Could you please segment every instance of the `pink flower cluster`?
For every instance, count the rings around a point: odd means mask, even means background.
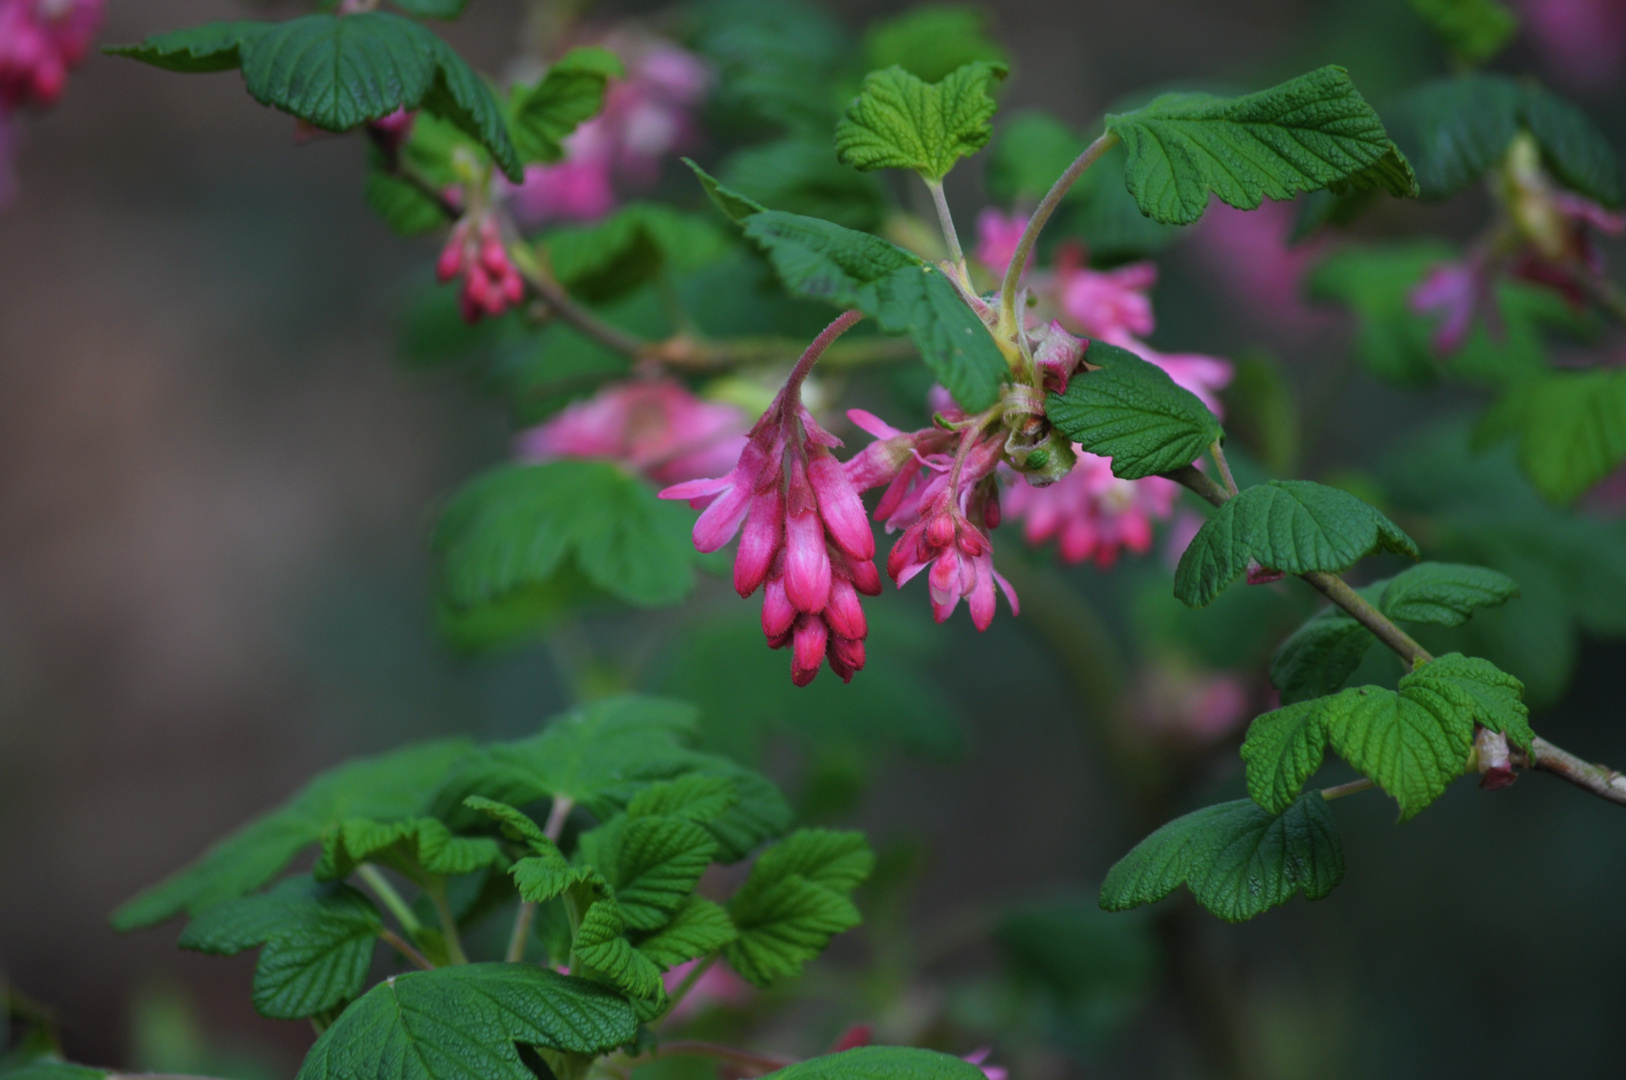
[[[65,84],[67,72],[81,61],[102,18],[103,0],[0,0],[0,207],[9,202],[13,189],[11,158],[18,138],[14,114],[26,106],[48,107],[56,102]]]
[[[846,682],[864,665],[867,622],[857,594],[879,595],[881,582],[873,562],[875,544],[856,488],[830,450],[841,442],[818,425],[800,401],[800,377],[793,377],[753,428],[733,470],[718,478],[687,481],[664,489],[661,498],[685,499],[702,511],[693,531],[695,546],[702,552],[716,551],[741,533],[734,569],[734,587],[743,598],[763,587],[762,628],[772,648],[792,647],[792,681],[800,687],[812,681],[825,661]]]
[[[528,166],[523,183],[509,190],[510,204],[519,222],[531,228],[550,220],[593,220],[606,214],[616,206],[616,181],[635,190],[648,187],[657,179],[661,160],[693,143],[697,132],[691,115],[710,87],[711,75],[700,58],[666,40],[622,32],[600,42],[623,59],[628,77],[610,84],[602,113],[578,127],[565,141],[566,159],[558,164]]]
[[[747,418],[739,407],[699,399],[678,381],[661,378],[611,384],[589,399],[571,406],[555,417],[522,433],[517,440],[517,456],[524,460],[542,462],[563,458],[593,458],[617,461],[664,486],[728,471],[739,458],[746,443]]]
[[[1163,354],[1142,340],[1153,332],[1155,323],[1149,292],[1158,278],[1155,265],[1144,261],[1101,272],[1086,267],[1081,247],[1063,246],[1051,271],[1029,274],[1029,289],[1039,302],[1033,315],[1042,325],[1028,331],[1036,340],[1053,341],[1066,330],[1124,348],[1164,369],[1176,383],[1195,394],[1216,415],[1222,411],[1217,395],[1233,376],[1229,361],[1198,354]],[[1073,564],[1093,558],[1103,569],[1112,566],[1123,549],[1141,555],[1152,547],[1153,523],[1170,517],[1179,489],[1173,482],[1157,477],[1131,481],[1113,477],[1109,460],[1075,447],[1078,463],[1057,481],[1041,487],[1024,478],[1013,483],[1004,500],[1011,517],[1022,521],[1025,540],[1037,546],[1055,537],[1062,560]],[[978,219],[979,245],[974,256],[991,270],[1002,275],[1013,256],[1022,218],[987,208]],[[1065,389],[1066,364],[1045,376],[1059,389]],[[1045,328],[1041,320],[1053,316],[1057,322]]]
[[[436,265],[436,276],[443,284],[461,276],[463,283],[459,298],[461,313],[466,322],[475,323],[485,316],[497,316],[523,299],[524,284],[508,255],[496,222],[489,214],[479,214],[462,217],[454,227]]]

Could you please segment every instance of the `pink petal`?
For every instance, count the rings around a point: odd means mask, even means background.
[[[817,498],[819,512],[832,540],[845,554],[855,559],[871,559],[875,553],[874,538],[862,502],[840,463],[826,451],[815,451],[811,454],[808,470],[809,482]]]
[[[750,596],[763,581],[782,543],[784,515],[782,493],[776,485],[753,496],[734,564],[734,580],[736,591],[743,597]]]

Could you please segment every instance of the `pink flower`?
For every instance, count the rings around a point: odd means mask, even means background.
[[[416,114],[403,108],[399,108],[393,112],[377,120],[371,122],[368,126],[381,144],[385,152],[393,158],[411,137]]]
[[[964,1056],[962,1060],[980,1067],[987,1080],[1008,1080],[1008,1071],[1005,1067],[985,1064],[991,1052],[992,1047],[983,1047]]]
[[[738,407],[698,399],[682,383],[666,378],[609,384],[587,401],[575,403],[553,418],[520,434],[516,442],[517,457],[535,462],[563,458],[600,458],[616,461],[662,484],[673,484],[726,471],[738,459],[745,444],[746,416]]]
[[[1071,471],[1049,486],[1035,487],[1024,481],[1014,483],[1006,493],[1004,505],[1011,516],[1024,522],[1024,538],[1035,547],[1057,537],[1059,554],[1064,562],[1076,564],[1093,558],[1102,569],[1111,568],[1124,548],[1137,555],[1149,551],[1153,538],[1153,522],[1169,518],[1180,489],[1177,483],[1158,477],[1127,481],[1111,475],[1110,459],[1078,449],[1078,462]]]
[[[867,623],[857,594],[878,595],[881,581],[873,563],[874,539],[856,490],[843,467],[829,451],[841,443],[818,425],[800,401],[800,378],[793,378],[754,426],[733,470],[718,478],[687,481],[664,489],[660,497],[685,499],[703,511],[693,528],[694,543],[702,553],[717,550],[741,533],[734,569],[735,589],[744,598],[764,587],[762,625],[771,648],[792,647],[792,681],[800,687],[813,680],[825,660],[845,682],[864,666]]]
[[[1305,301],[1301,284],[1306,271],[1326,250],[1328,239],[1319,236],[1297,244],[1290,241],[1297,213],[1294,203],[1266,200],[1254,211],[1243,211],[1220,204],[1212,205],[1195,231],[1190,251],[1201,261],[1217,286],[1226,292],[1231,300],[1290,341],[1303,341],[1328,326],[1337,316],[1311,306]]]
[[[1067,245],[1060,250],[1055,276],[1056,301],[1063,315],[1076,331],[1090,337],[1107,340],[1128,335],[1141,337],[1151,333],[1154,326],[1149,290],[1156,284],[1157,267],[1151,262],[1134,263],[1104,272],[1093,271],[1082,265],[1083,251],[1076,245]]]
[[[1250,714],[1251,698],[1244,683],[1232,674],[1195,671],[1179,663],[1161,662],[1142,670],[1132,698],[1134,719],[1148,732],[1193,745],[1207,745],[1229,736]]]
[[[27,104],[48,106],[58,100],[68,70],[80,63],[102,18],[102,0],[0,0],[0,111],[10,111]]]
[[[1021,215],[1013,213],[1008,215],[991,206],[980,211],[976,220],[978,242],[973,254],[975,258],[996,275],[1003,276],[1009,266],[1025,228],[1027,219]],[[1031,267],[1032,257],[1031,252],[1028,262]]]
[[[1579,89],[1597,90],[1618,84],[1626,58],[1626,3],[1621,0],[1523,0],[1519,5],[1526,26],[1553,73],[1560,81]]]
[[[1437,265],[1410,291],[1409,302],[1411,308],[1420,314],[1439,313],[1443,315],[1435,329],[1433,344],[1437,353],[1443,356],[1455,352],[1467,338],[1476,312],[1488,299],[1489,284],[1481,264],[1474,262],[1450,262]]]
[[[616,198],[611,180],[611,166],[608,156],[570,150],[571,145],[580,141],[573,137],[566,140],[568,159],[556,165],[526,165],[523,184],[510,190],[509,199],[516,218],[530,227],[552,220],[585,221],[597,220],[615,208]]]
[[[686,994],[666,1015],[665,1019],[676,1022],[692,1017],[716,1005],[739,1006],[748,1001],[752,993],[752,987],[722,964],[713,964],[702,973]],[[681,964],[663,975],[663,983],[668,994],[675,990],[701,960],[695,960]]]
[[[495,221],[488,214],[466,216],[457,222],[437,262],[436,273],[442,284],[461,276],[463,280],[460,302],[463,318],[470,323],[477,323],[483,316],[499,316],[509,305],[517,305],[524,296],[524,284],[509,258]]]

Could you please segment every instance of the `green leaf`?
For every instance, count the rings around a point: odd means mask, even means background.
[[[1544,163],[1564,185],[1607,206],[1620,206],[1624,195],[1618,161],[1607,139],[1580,110],[1539,85],[1496,74],[1472,73],[1425,83],[1403,99],[1393,113],[1394,136],[1414,166],[1422,196],[1433,200],[1460,192],[1502,162],[1519,130],[1528,131],[1541,148]]]
[[[628,802],[627,817],[638,817],[668,815],[688,821],[706,823],[716,819],[740,803],[741,799],[736,783],[729,777],[693,775],[651,785]]]
[[[112,1074],[105,1070],[60,1061],[36,1060],[19,1068],[5,1071],[6,1080],[107,1080]]]
[[[1380,610],[1392,619],[1450,627],[1464,624],[1476,609],[1499,606],[1519,595],[1519,586],[1511,577],[1489,568],[1462,564],[1427,562],[1407,569],[1387,582],[1378,605]]]
[[[470,482],[453,498],[438,523],[432,544],[441,557],[443,582],[449,602],[467,608],[501,597],[517,589],[551,580],[570,560],[590,582],[635,607],[673,605],[692,591],[694,554],[687,513],[682,507],[660,501],[645,483],[606,461],[564,460],[544,464],[499,466]]]
[[[965,409],[975,413],[996,402],[1009,368],[988,330],[940,271],[885,240],[815,219],[774,211],[752,215],[744,223],[745,235],[766,252],[782,282],[793,295],[828,302],[842,308],[855,308],[875,318],[884,332],[908,332],[935,375]]]
[[[1457,61],[1467,65],[1477,65],[1486,62],[1502,50],[1518,31],[1519,20],[1509,9],[1497,0],[1411,0],[1411,6],[1442,42]]]
[[[1047,395],[1047,414],[1055,426],[1087,451],[1112,458],[1112,474],[1124,479],[1138,479],[1177,469],[1200,458],[1223,434],[1219,422],[1194,394],[1175,384],[1164,370],[1119,347],[1093,340],[1085,351],[1085,363],[1096,370],[1080,371],[1069,380],[1066,393]]]
[[[1527,748],[1531,738],[1520,682],[1484,660],[1453,653],[1437,658],[1402,678],[1397,692],[1371,686],[1353,688],[1333,696],[1298,703],[1256,718],[1242,749],[1252,798],[1267,810],[1280,811],[1293,801],[1304,782],[1319,768],[1326,744],[1398,801],[1403,821],[1430,805],[1468,765],[1475,723],[1506,733],[1515,744]]]
[[[725,909],[713,902],[698,896],[690,896],[662,929],[638,941],[636,949],[662,970],[669,971],[682,964],[717,952],[737,939],[738,932]]]
[[[241,68],[248,93],[262,104],[275,107],[326,131],[344,131],[402,109],[421,108],[446,118],[486,147],[512,181],[521,180],[522,168],[492,93],[453,50],[427,29],[400,16],[374,11],[343,16],[318,13],[278,23],[250,22],[217,23],[151,37],[140,45],[113,47],[106,51],[174,71],[207,72]]]
[[[1477,441],[1489,444],[1509,435],[1515,436],[1519,463],[1537,489],[1558,505],[1571,503],[1626,461],[1626,370],[1604,368],[1579,371],[1555,371],[1512,385],[1484,418]]]
[[[939,82],[961,67],[979,61],[1004,64],[1009,60],[1003,48],[988,35],[988,12],[979,7],[952,5],[922,5],[892,18],[871,24],[866,31],[863,44],[865,68],[870,71],[898,66],[927,83]]]
[[[768,1074],[775,1080],[974,1080],[985,1079],[982,1069],[962,1059],[941,1052],[909,1047],[883,1046],[865,1046],[809,1059]]]
[[[577,930],[572,952],[580,963],[632,998],[649,999],[661,996],[663,992],[660,971],[650,959],[635,949],[623,935],[627,928],[621,912],[612,900],[598,900],[588,909]]]
[[[694,173],[716,208],[735,223],[740,223],[753,214],[765,212],[767,208],[754,200],[722,184],[689,158],[682,158],[683,163]]]
[[[696,886],[717,852],[717,844],[704,828],[680,817],[657,815],[619,818],[581,837],[582,850],[588,861],[602,873],[611,887],[622,918],[628,930],[648,932],[661,928],[693,893]]]
[[[1261,92],[1228,100],[1201,93],[1162,95],[1135,112],[1107,115],[1107,130],[1122,139],[1128,152],[1126,183],[1142,212],[1163,223],[1186,224],[1196,221],[1206,208],[1210,190],[1229,205],[1246,210],[1256,209],[1264,198],[1288,200],[1298,193],[1345,184],[1366,187],[1379,186],[1399,197],[1417,193],[1411,170],[1386,133],[1382,121],[1352,85],[1344,68],[1328,66]]]
[[[728,238],[708,220],[661,204],[636,202],[625,205],[608,218],[594,224],[561,228],[551,232],[544,238],[550,265],[555,277],[575,295],[590,303],[601,304],[625,295],[665,274],[692,271],[723,256],[729,248]]]
[[[516,1047],[516,1043],[594,1056],[627,1044],[636,1036],[637,1018],[631,1006],[617,994],[587,980],[565,976],[529,963],[461,965],[395,976],[378,985],[350,1007],[316,1040],[298,1074],[298,1080],[464,1080],[475,1076],[488,1080],[535,1080]]]
[[[1175,595],[1190,607],[1205,606],[1255,561],[1262,567],[1296,575],[1312,571],[1340,572],[1369,554],[1383,550],[1418,557],[1416,543],[1381,513],[1347,492],[1306,481],[1274,481],[1246,489],[1225,503],[1201,528],[1182,556],[1176,572]]]
[[[468,741],[459,739],[420,744],[372,758],[355,760],[318,776],[283,806],[255,820],[214,845],[193,864],[122,906],[111,919],[116,930],[125,931],[158,923],[181,913],[197,914],[212,905],[253,892],[275,877],[300,851],[322,839],[323,834],[352,815],[384,820],[409,817],[422,813],[445,774],[474,748]]]
[[[997,107],[989,91],[1009,73],[1005,64],[976,61],[963,66],[931,84],[897,66],[870,73],[834,132],[838,160],[861,171],[888,168],[912,169],[930,183],[939,183],[960,157],[968,156],[985,146],[992,134],[991,121]]]
[[[1270,673],[1270,681],[1280,692],[1282,705],[1288,705],[1338,692],[1359,667],[1375,639],[1371,632],[1338,607],[1333,606],[1315,615],[1283,642],[1273,658]],[[1372,599],[1363,588],[1362,595]]]
[[[496,841],[488,837],[456,837],[440,820],[426,817],[384,822],[357,816],[341,822],[322,837],[322,853],[312,872],[319,881],[343,880],[363,862],[374,862],[397,870],[422,885],[429,877],[470,873],[485,866],[502,866],[507,863]]]
[[[782,130],[827,138],[845,95],[836,94],[835,84],[852,62],[854,52],[839,21],[828,10],[804,0],[706,0],[690,9],[695,28],[692,45],[711,61],[719,77],[706,109],[740,128]]]
[[[1204,808],[1165,824],[1140,843],[1110,870],[1101,888],[1101,908],[1118,912],[1162,899],[1184,883],[1205,908],[1227,922],[1242,922],[1287,901],[1301,890],[1310,901],[1324,897],[1341,881],[1345,865],[1336,824],[1324,799],[1316,792],[1297,799],[1280,816],[1269,813],[1247,798]]]
[[[876,231],[881,227],[889,209],[889,195],[880,177],[859,173],[842,165],[831,153],[828,140],[792,137],[745,148],[732,154],[720,167],[728,187],[718,189],[744,198],[751,208],[744,213],[760,212],[764,204],[786,211],[824,220],[859,231]]]
[[[364,989],[376,941],[383,928],[377,909],[365,895],[343,883],[322,884],[305,875],[287,879],[265,894],[223,902],[204,911],[189,923],[178,942],[182,948],[230,956],[263,944],[253,980],[252,1004],[264,1016],[281,1019],[298,1019],[320,1014],[355,997]]]
[[[422,18],[431,18],[448,20],[457,18],[462,12],[468,0],[390,0],[398,7],[412,15]]]
[[[610,78],[625,78],[625,70],[619,58],[609,50],[597,47],[580,47],[571,50],[549,66],[543,78],[532,86],[516,86],[510,91],[507,110],[510,129],[518,153],[525,162],[557,162],[564,156],[563,140],[580,124],[598,114],[603,107],[606,86]]]
[[[832,937],[861,923],[861,917],[848,896],[873,868],[874,858],[861,834],[802,829],[760,856],[744,885],[726,906],[740,937],[726,947],[725,954],[730,964],[745,978],[760,987],[798,973],[806,962],[821,953]]]
[[[533,819],[516,807],[474,794],[463,800],[464,806],[481,812],[497,823],[507,839],[527,845],[542,854],[558,850]]]

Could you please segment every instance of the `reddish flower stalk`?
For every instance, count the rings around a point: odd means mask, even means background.
[[[852,310],[837,318],[808,346],[773,403],[753,427],[734,469],[722,477],[681,483],[661,491],[662,498],[682,498],[703,511],[693,530],[697,549],[713,552],[741,534],[734,570],[735,588],[743,598],[763,587],[762,626],[771,648],[792,647],[792,680],[799,686],[809,684],[825,661],[846,682],[864,665],[867,623],[857,594],[878,595],[881,581],[873,563],[874,539],[856,488],[830,450],[842,443],[820,427],[800,401],[800,388],[812,366],[829,345],[863,316]]]

